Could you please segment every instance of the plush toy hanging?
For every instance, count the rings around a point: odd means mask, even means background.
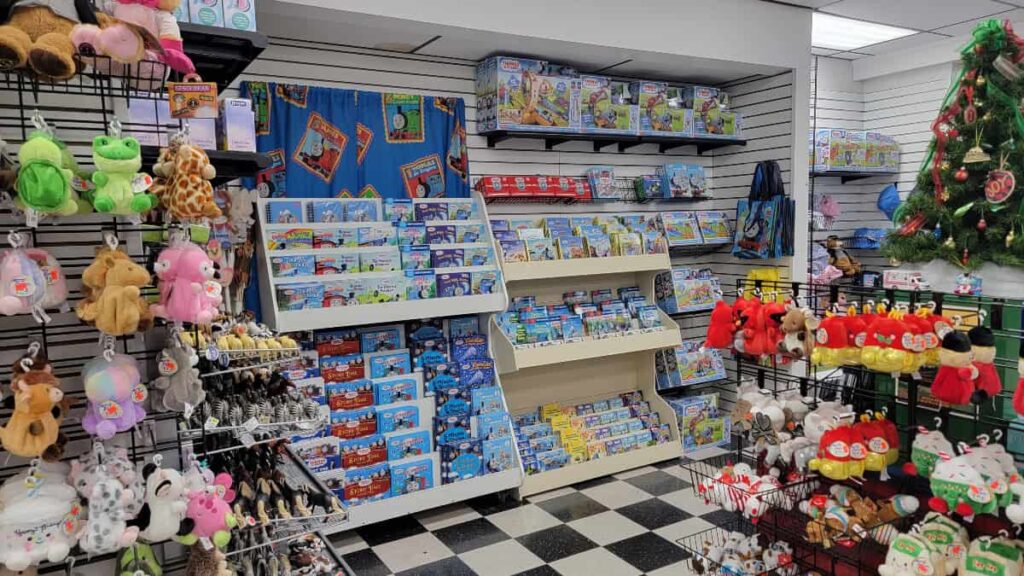
[[[80,524],[83,518],[83,511],[73,488],[67,484],[60,468],[52,469],[45,462],[33,461],[27,473],[15,475],[8,479],[0,490],[0,564],[13,573],[26,574],[35,572],[34,566],[44,562],[59,563],[63,562],[77,542]]]
[[[817,366],[830,367],[841,366],[843,362],[843,352],[848,344],[848,337],[845,318],[828,312],[821,321],[815,334],[816,344],[812,349],[811,356],[811,363]]]
[[[167,320],[180,323],[185,322],[209,325],[217,313],[217,308],[221,302],[221,285],[214,280],[218,274],[214,264],[202,248],[190,242],[180,240],[161,251],[154,268],[159,279],[160,303],[152,307],[154,314]]]
[[[14,455],[31,458],[40,457],[58,441],[60,420],[67,407],[62,403],[64,397],[59,380],[53,376],[51,366],[47,363],[42,370],[33,369],[30,361],[23,359],[21,363],[22,372],[15,375],[11,385],[15,400],[15,407],[8,421],[0,430],[0,442],[5,450]],[[55,410],[58,405],[62,405],[65,409],[56,411],[59,416],[55,416]]]
[[[778,345],[778,352],[795,359],[801,359],[811,355],[813,348],[814,339],[813,334],[820,326],[820,321],[809,308],[800,308],[795,305],[788,305],[787,310],[780,322],[780,329],[783,336],[782,340]]]
[[[1013,408],[1017,414],[1024,416],[1024,340],[1022,340],[1019,348],[1018,357],[1018,381],[1017,386],[1013,396]]]
[[[161,467],[162,459],[161,455],[155,455],[152,462],[145,466],[142,473],[145,483],[145,500],[141,511],[132,524],[139,527],[141,539],[154,543],[169,540],[180,533],[182,526],[182,522],[185,518],[187,506],[184,480],[180,472],[174,469]]]
[[[151,278],[146,269],[132,261],[128,255],[118,249],[117,237],[107,234],[107,246],[99,249],[94,260],[83,272],[82,279],[84,299],[78,303],[76,311],[79,318],[107,334],[114,336],[124,335],[147,329],[151,325],[153,317],[147,302],[141,295],[141,288],[150,284]]]
[[[132,545],[138,538],[140,528],[128,525],[128,515],[125,509],[128,504],[135,500],[135,494],[117,479],[109,475],[104,464],[100,464],[98,476],[90,494],[88,505],[88,519],[83,529],[79,546],[88,554],[102,554],[111,553]],[[94,448],[100,451],[99,458],[102,463],[102,444],[96,443]]]
[[[53,135],[52,129],[40,115],[36,114],[31,118],[37,129],[21,147],[18,152],[19,168],[16,186],[17,194],[15,205],[26,212],[26,220],[30,226],[35,226],[39,215],[70,216],[80,212],[80,200],[72,185],[74,173],[64,165],[64,151]]]
[[[235,498],[235,493],[231,489],[232,477],[224,472],[214,478],[212,485],[197,490],[193,489],[188,494],[188,501],[184,529],[189,531],[176,539],[183,544],[191,545],[203,540],[219,548],[225,547],[230,541],[231,535],[230,530],[237,526],[238,521],[229,504]]]
[[[39,266],[45,280],[44,294],[38,306],[43,309],[57,309],[63,313],[71,310],[67,302],[68,293],[67,280],[62,268],[57,259],[45,250],[34,248],[25,249],[25,254]]]
[[[941,364],[931,386],[931,394],[940,401],[954,405],[963,405],[968,403],[975,389],[974,380],[978,374],[978,369],[972,365],[971,350],[971,343],[968,336],[962,332],[953,330],[942,339],[942,347],[939,353]]]
[[[203,149],[184,141],[178,147],[173,160],[174,164],[173,171],[169,179],[170,185],[163,194],[162,201],[173,218],[183,221],[205,218],[217,218],[223,214],[214,201],[213,190],[211,182],[216,176],[216,170]],[[162,172],[167,173],[169,169],[165,166]]]
[[[96,190],[92,194],[92,204],[97,212],[118,215],[133,216],[156,207],[158,203],[156,196],[146,193],[152,183],[152,177],[140,171],[142,163],[141,148],[137,140],[131,137],[121,137],[121,123],[116,119],[109,124],[110,136],[104,135],[95,137],[92,144],[93,160],[96,170],[92,175],[92,181],[96,186]]]
[[[7,316],[19,314],[32,314],[38,323],[48,323],[50,318],[43,309],[42,304],[46,296],[47,281],[42,270],[23,248],[25,240],[18,232],[12,231],[7,236],[12,249],[4,252],[0,258],[0,313]]]
[[[973,358],[972,364],[977,371],[977,376],[975,380],[975,389],[971,396],[971,403],[980,404],[1000,393],[1002,389],[1002,383],[994,363],[996,354],[994,334],[990,328],[980,325],[974,327],[968,332]]]
[[[82,373],[86,396],[89,401],[88,409],[82,420],[82,426],[90,434],[104,440],[110,439],[118,432],[123,432],[133,428],[144,419],[146,414],[143,404],[147,396],[147,389],[141,382],[141,377],[133,357],[122,354],[115,354],[111,348],[107,348],[102,355],[91,360],[84,366]]]
[[[151,388],[152,399],[151,404],[154,410],[164,412],[186,412],[191,407],[197,407],[202,403],[206,395],[202,385],[202,380],[196,367],[200,358],[192,348],[179,342],[175,345],[170,345],[161,352],[157,359],[157,366],[160,376],[152,381]]]
[[[716,304],[710,316],[710,322],[708,328],[707,337],[704,345],[706,348],[723,349],[729,348],[733,345],[734,337],[737,327],[736,323],[733,316],[733,308],[723,301],[719,300]]]

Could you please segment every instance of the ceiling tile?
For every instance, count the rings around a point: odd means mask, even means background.
[[[820,11],[832,14],[890,25],[918,30],[930,30],[1007,11],[1007,5],[991,0],[923,0],[844,0],[825,7]]]
[[[839,50],[823,48],[815,47],[812,46],[811,51],[812,55],[821,56],[830,56],[840,52]]]
[[[912,48],[929,44],[946,39],[948,36],[930,33],[919,33],[913,35],[869,46],[858,48],[856,52],[869,55],[875,55],[892,52],[898,50]]]
[[[971,21],[936,29],[932,31],[955,37],[967,37],[981,19]],[[1013,22],[1015,30],[1019,31],[1024,30],[1024,9],[1011,9],[1007,6],[1008,10],[993,17],[1003,20],[1008,19]],[[1022,2],[1024,5],[1024,0],[1017,0]]]

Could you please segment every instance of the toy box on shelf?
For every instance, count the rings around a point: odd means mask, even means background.
[[[506,307],[504,285],[495,253],[484,203],[478,193],[469,198],[400,200],[390,199],[351,199],[307,200],[261,199],[258,205],[261,236],[259,266],[262,310],[267,323],[281,332],[405,320],[423,316],[424,303],[418,300],[428,299],[431,313],[438,316],[499,311]]]
[[[728,111],[729,98],[725,92],[713,87],[693,86],[686,88],[687,95],[693,97],[690,107],[693,111],[694,136],[740,138],[742,134],[742,118],[740,114]]]
[[[675,314],[712,309],[716,301],[720,299],[722,292],[719,282],[710,269],[703,269],[697,270],[686,268],[675,268],[668,272],[664,272],[655,277],[655,289],[657,305],[668,314]]]
[[[475,188],[487,200],[498,198],[518,199],[523,200],[537,199],[546,202],[554,199],[569,201],[588,201],[592,197],[590,187],[586,178],[561,176],[500,176],[496,175],[481,177],[476,183]]]
[[[559,70],[550,70],[547,61],[495,56],[480,63],[477,68],[476,87],[478,102],[478,130],[482,133],[501,130],[557,132],[580,132],[580,81],[578,75],[562,75]]]
[[[667,400],[677,415],[683,453],[692,457],[695,453],[712,448],[728,448],[732,442],[732,423],[730,415],[720,410],[718,393],[675,398]],[[724,377],[724,367],[722,371]]]
[[[702,349],[703,341],[689,340],[674,349],[658,351],[656,358],[657,386],[659,390],[673,389],[682,387],[725,379],[726,375],[724,364],[720,353],[713,349]]]
[[[349,508],[349,529],[519,486],[523,474],[516,453],[509,414],[486,336],[480,334],[483,316],[464,316],[357,328],[332,329],[309,333],[306,339],[316,360],[315,379],[323,384],[325,404],[330,411],[330,425],[317,436],[298,439],[292,447]]]
[[[811,170],[816,173],[841,172],[893,173],[899,171],[900,153],[899,146],[894,137],[871,131],[841,129],[837,128],[818,128],[811,136]]]
[[[693,110],[686,107],[687,91],[686,87],[670,87],[667,83],[650,81],[635,81],[630,84],[630,91],[638,107],[639,119],[639,131],[640,135],[689,137],[694,135],[694,121]]]
[[[639,125],[638,114],[638,106],[631,102],[628,83],[613,80],[608,77],[581,75],[580,105],[581,125],[583,132],[605,134],[637,134]]]

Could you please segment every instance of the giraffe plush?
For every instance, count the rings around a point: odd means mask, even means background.
[[[153,183],[149,190],[149,192],[155,195],[159,200],[161,205],[165,210],[169,209],[170,191],[174,179],[176,159],[181,143],[177,138],[171,138],[170,145],[161,149],[157,161],[153,166]]]
[[[173,175],[169,189],[165,192],[167,208],[173,217],[183,220],[220,217],[222,213],[214,201],[212,185],[210,181],[216,176],[216,170],[211,164],[207,155],[203,149],[189,144],[181,144],[177,152]]]

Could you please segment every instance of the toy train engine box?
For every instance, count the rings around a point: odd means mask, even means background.
[[[693,113],[694,135],[701,136],[719,136],[737,138],[741,136],[741,118],[739,114],[728,111],[728,94],[712,87],[693,86],[689,88],[688,96],[692,96],[692,100],[688,98],[688,103],[692,102],[691,106]]]
[[[632,103],[628,83],[614,81],[607,77],[582,75],[580,79],[580,107],[581,125],[584,132],[591,133],[626,134],[637,134],[639,125],[638,116],[638,106]]]
[[[476,88],[478,101],[478,122],[480,132],[507,130],[515,131],[576,132],[580,130],[580,80],[576,76],[545,73],[546,61],[502,57],[491,57],[477,66]]]
[[[638,81],[630,84],[630,92],[638,106],[639,124],[639,134],[644,135],[669,136],[693,136],[693,112],[685,106],[686,98],[685,89],[670,87],[664,82]]]

